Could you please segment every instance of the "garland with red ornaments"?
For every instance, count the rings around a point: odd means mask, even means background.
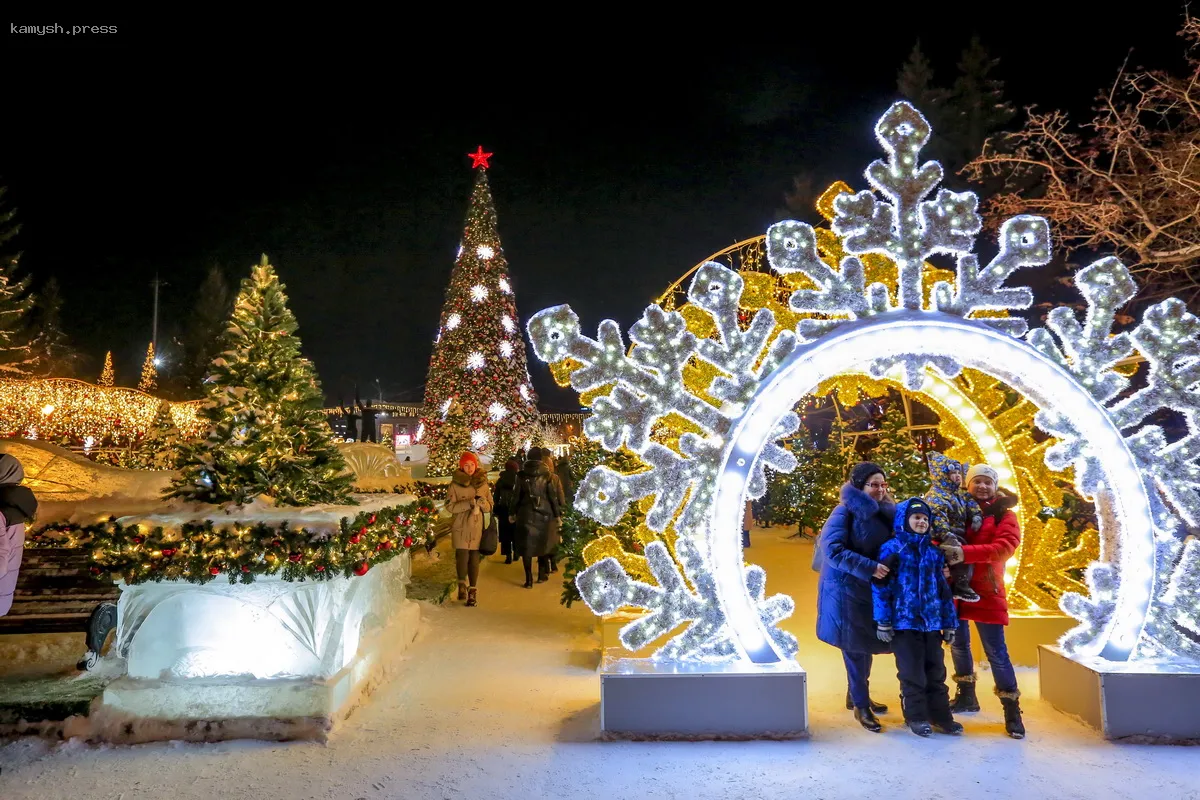
[[[251,584],[257,576],[276,575],[287,581],[321,580],[364,575],[371,569],[414,547],[433,547],[437,510],[434,503],[422,498],[408,504],[342,518],[339,531],[333,534],[264,523],[215,526],[209,521],[169,528],[119,524],[115,518],[96,525],[50,524],[29,535],[27,547],[72,546],[90,549],[93,575],[132,584],[177,579],[203,585],[225,574],[230,583]]]

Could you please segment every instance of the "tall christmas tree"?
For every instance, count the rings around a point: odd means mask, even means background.
[[[98,385],[104,387],[110,387],[114,385],[114,373],[112,359],[112,352],[108,351],[106,354],[104,365],[98,381]]]
[[[157,388],[157,366],[155,362],[156,357],[153,342],[148,347],[147,353],[143,364],[139,383],[137,387],[139,391],[150,393]]]
[[[488,154],[481,147],[471,156],[478,171],[468,210],[461,246],[451,275],[427,379],[425,400],[426,416],[422,421],[423,440],[430,448],[428,476],[451,475],[462,452],[459,443],[442,434],[452,399],[459,399],[470,435],[470,445],[477,452],[490,452],[504,430],[519,442],[536,417],[536,397],[530,381],[521,327],[496,224],[496,215],[487,178]]]
[[[212,503],[245,503],[262,494],[281,504],[298,506],[348,502],[351,477],[322,411],[323,399],[312,364],[301,356],[296,319],[288,308],[284,287],[265,256],[242,283],[225,337],[225,350],[213,363],[206,384],[207,402],[203,414],[213,427],[205,440],[179,448],[180,477],[168,490],[166,495]]]
[[[29,328],[30,314],[33,309],[34,297],[28,292],[30,280],[29,276],[18,279],[16,273],[21,253],[0,253],[0,373],[7,377],[22,377],[30,375],[37,365],[38,359],[32,346]],[[17,209],[0,210],[0,248],[19,233],[21,226],[12,222]],[[7,188],[0,187],[0,200]]]

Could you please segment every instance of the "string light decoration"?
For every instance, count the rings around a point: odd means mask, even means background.
[[[110,387],[114,385],[114,374],[111,351],[107,351],[103,368],[97,384],[102,387]]]
[[[157,387],[157,366],[153,342],[148,347],[147,353],[143,364],[138,386],[138,390],[146,393],[153,392]]]
[[[341,518],[339,532],[332,535],[312,533],[305,529],[263,524],[217,526],[209,522],[169,528],[120,525],[115,519],[94,525],[50,524],[33,531],[26,546],[84,548],[90,552],[92,575],[133,585],[151,581],[182,580],[202,585],[225,575],[230,583],[248,584],[263,575],[279,575],[284,581],[326,580],[339,576],[358,576],[410,548],[433,545],[437,510],[432,500],[420,499],[407,504]]]
[[[519,318],[507,274],[508,268],[497,229],[496,214],[487,178],[487,159],[492,155],[479,149],[471,156],[477,171],[464,226],[463,237],[446,292],[438,338],[433,351],[426,380],[425,409],[438,409],[452,396],[461,402],[471,445],[477,449],[502,442],[523,441],[537,416],[537,398],[528,387],[530,382],[524,347],[515,322]],[[448,476],[456,469],[465,442],[456,430],[453,437],[443,433],[444,420],[439,415],[427,414],[422,418],[424,443],[429,446],[429,476]],[[496,418],[489,410],[497,403],[507,409],[507,414]]]
[[[80,445],[90,438],[95,445],[125,446],[139,442],[152,428],[161,400],[145,393],[123,387],[102,387],[73,379],[54,378],[50,379],[0,379],[0,436],[8,438],[33,438],[30,433],[36,431],[37,438]],[[184,439],[194,439],[203,435],[208,428],[198,415],[201,401],[168,404],[171,418]]]
[[[1076,488],[1103,509],[1099,521],[1121,540],[1116,562],[1088,566],[1085,580],[1092,597],[1068,591],[1059,605],[1083,623],[1060,642],[1068,654],[1120,660],[1165,657],[1200,661],[1200,641],[1177,635],[1178,618],[1194,620],[1199,599],[1179,584],[1189,556],[1180,540],[1184,524],[1195,525],[1200,514],[1200,398],[1192,389],[1200,380],[1200,322],[1175,298],[1150,307],[1132,333],[1114,335],[1109,308],[1133,285],[1127,270],[1114,259],[1103,259],[1075,275],[1089,309],[1081,326],[1067,307],[1052,313],[1048,331],[1026,332],[1027,322],[1008,313],[1030,307],[1032,291],[1004,285],[1015,270],[1049,262],[1049,226],[1039,217],[1017,216],[1000,227],[1000,253],[982,268],[971,250],[981,225],[973,193],[933,192],[943,175],[938,164],[918,160],[931,131],[926,120],[907,103],[895,103],[875,126],[886,155],[865,173],[873,190],[835,197],[833,227],[848,253],[835,268],[821,260],[812,227],[790,220],[772,226],[766,237],[768,261],[783,276],[805,275],[812,287],[793,290],[787,304],[800,315],[795,347],[768,353],[752,376],[726,366],[706,389],[721,405],[701,401],[683,382],[684,362],[702,347],[759,338],[763,308],[746,331],[726,318],[720,340],[696,340],[681,315],[652,304],[631,332],[635,347],[625,355],[615,323],[604,321],[597,341],[581,336],[577,317],[565,305],[544,310],[530,320],[529,333],[539,357],[551,363],[571,358],[583,365],[570,373],[570,384],[583,393],[611,385],[584,432],[610,450],[624,444],[652,468],[630,476],[595,467],[582,481],[577,507],[602,524],[611,524],[632,498],[654,496],[649,522],[657,531],[673,520],[678,533],[684,572],[694,589],[686,598],[668,585],[675,579],[657,555],[652,570],[661,583],[657,594],[628,579],[616,559],[600,559],[576,579],[584,599],[600,614],[618,601],[646,607],[654,620],[692,621],[687,631],[668,642],[670,657],[732,655],[767,664],[794,654],[761,610],[756,572],[743,567],[738,534],[744,498],[761,491],[761,466],[777,457],[775,441],[794,430],[794,398],[849,369],[863,369],[874,379],[893,374],[908,390],[921,391],[930,374],[956,380],[967,367],[993,376],[1037,404],[1036,425],[1058,439],[1044,453],[1048,469],[1072,468]],[[722,297],[721,309],[735,308],[744,284],[724,266],[704,263],[696,272],[688,297]],[[651,441],[651,424],[672,412],[702,429],[679,437],[680,454]],[[956,280],[935,283],[931,299],[922,289],[922,264],[932,253],[947,253],[957,258]],[[861,255],[884,254],[897,264],[896,294],[881,282],[866,284]],[[1148,416],[1166,407],[1183,414],[1189,428],[1184,438],[1171,444]],[[1132,392],[1118,364],[1136,349],[1149,364],[1145,387]],[[664,628],[655,621],[631,631],[629,644]]]

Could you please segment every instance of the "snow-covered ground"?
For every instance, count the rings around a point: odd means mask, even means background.
[[[902,797],[937,798],[1200,798],[1200,751],[1189,747],[1115,744],[1039,701],[1035,670],[1020,670],[1028,739],[1008,740],[988,676],[981,677],[984,713],[961,716],[967,735],[921,739],[900,726],[894,666],[887,656],[877,659],[873,696],[893,706],[883,734],[866,733],[843,708],[845,685],[839,654],[812,638],[815,574],[810,571],[811,545],[773,531],[754,531],[750,558],[768,568],[768,591],[786,591],[797,598],[799,611],[788,627],[801,637],[801,659],[810,674],[811,739],[785,742],[606,742],[598,739],[598,640],[591,615],[580,603],[568,611],[557,603],[557,582],[521,589],[521,569],[494,556],[483,565],[478,608],[423,606],[424,631],[404,656],[404,670],[342,724],[328,744],[235,742],[208,745],[171,743],[124,747],[22,740],[0,746],[0,798],[169,798],[173,800],[304,798],[769,798]]]

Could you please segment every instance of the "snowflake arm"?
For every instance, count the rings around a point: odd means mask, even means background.
[[[1147,386],[1112,408],[1112,412],[1122,428],[1134,425],[1161,408],[1195,409],[1200,398],[1200,320],[1189,312],[1185,304],[1177,298],[1171,298],[1151,307],[1145,313],[1142,322],[1132,333],[1132,339],[1151,366]]]
[[[842,259],[840,272],[830,267],[818,255],[815,234],[807,223],[788,220],[774,224],[769,228],[766,236],[768,261],[773,270],[782,275],[800,272],[813,281],[819,288],[815,290],[804,289],[793,292],[789,301],[790,309],[800,313],[817,313],[842,316],[852,320],[870,314],[872,310],[864,296],[864,270],[861,261],[854,256]],[[823,322],[825,328],[835,325],[837,321],[819,320],[803,320],[802,322]],[[886,311],[886,286],[883,290]]]
[[[957,258],[957,274],[955,288],[944,282],[938,282],[933,289],[934,305],[937,310],[965,317],[973,312],[989,310],[1021,310],[1029,308],[1033,301],[1032,291],[1027,287],[1003,287],[1004,282],[1019,268],[1045,265],[1051,258],[1049,226],[1043,218],[1032,216],[1017,216],[1004,222],[999,233],[1000,251],[986,267],[980,269],[976,255],[963,253]],[[984,318],[988,324],[1013,336],[1023,336],[1028,325],[1022,318]]]

